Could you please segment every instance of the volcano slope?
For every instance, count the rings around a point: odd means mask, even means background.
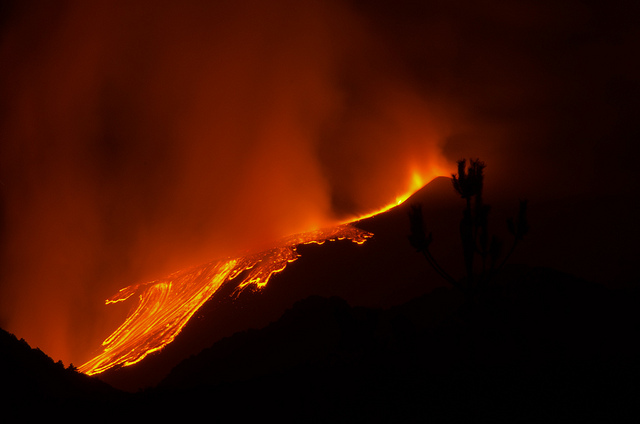
[[[373,233],[374,237],[360,246],[344,240],[322,244],[301,245],[297,250],[302,256],[277,275],[261,290],[245,290],[238,297],[231,296],[235,287],[231,282],[221,288],[189,322],[175,340],[161,351],[149,356],[136,365],[107,371],[98,376],[115,387],[132,391],[157,385],[178,363],[232,334],[249,329],[259,329],[276,320],[297,301],[313,295],[343,298],[350,306],[384,309],[400,305],[446,284],[428,265],[422,256],[414,251],[407,239],[409,228],[408,210],[411,204],[422,203],[426,223],[433,235],[433,254],[456,279],[462,277],[462,259],[458,230],[463,204],[452,188],[450,178],[437,178],[396,208],[356,223],[359,228]],[[616,260],[633,255],[630,251],[612,248],[584,255],[585,243],[577,234],[603,210],[585,205],[595,203],[593,199],[577,200],[564,203],[566,207],[559,208],[558,202],[530,202],[531,233],[512,257],[512,262],[549,266],[578,275],[597,275],[592,269],[607,260],[606,253],[614,254]],[[486,200],[493,206],[491,229],[507,239],[505,218],[517,210],[517,200],[494,195],[488,186]],[[625,278],[614,278],[616,283]],[[592,259],[597,253],[599,261]]]
[[[274,275],[266,286],[259,290],[248,289],[235,296],[231,295],[236,287],[232,282],[223,285],[189,322],[175,340],[161,351],[153,354],[133,366],[109,370],[99,375],[101,379],[119,388],[132,391],[157,384],[174,366],[187,357],[197,353],[222,338],[250,328],[261,328],[276,320],[295,302],[311,295],[336,296],[346,300],[350,305],[385,308],[405,302],[444,284],[421,257],[415,252],[407,241],[409,227],[407,214],[410,202],[423,202],[426,219],[439,223],[433,235],[440,238],[439,252],[443,258],[455,263],[458,249],[455,239],[459,202],[448,178],[438,178],[426,186],[405,203],[379,215],[358,222],[354,225],[375,235],[361,245],[346,241],[327,242],[321,245],[311,244],[298,246],[299,259],[289,264],[283,272]]]
[[[634,234],[633,230],[620,235],[619,245],[602,244],[595,262],[575,230],[596,222],[615,228],[626,212],[609,204],[608,220],[600,215],[605,208],[593,199],[575,202],[530,203],[532,232],[511,262],[495,280],[496,286],[480,304],[465,303],[462,295],[445,284],[409,245],[407,207],[416,201],[423,204],[426,223],[434,233],[433,253],[452,274],[461,267],[457,230],[461,207],[448,178],[436,179],[402,206],[356,224],[375,235],[361,246],[346,241],[300,246],[301,256],[260,291],[246,291],[232,298],[233,285],[223,286],[171,344],[137,364],[98,375],[100,379],[131,391],[149,387],[125,398],[120,395],[91,403],[110,406],[111,414],[133,413],[146,418],[166,417],[169,412],[182,417],[214,411],[219,418],[261,418],[268,415],[307,421],[402,421],[443,417],[448,421],[490,419],[503,422],[596,419],[606,423],[637,416],[638,338],[640,318],[636,312],[639,297],[637,285],[623,284],[634,277],[613,264],[624,263],[637,252],[624,245]],[[609,264],[607,285],[570,275],[591,272]],[[65,383],[53,380],[37,399],[50,399]],[[563,260],[571,273],[530,265]],[[78,393],[65,400],[64,405],[75,410],[84,400]],[[2,354],[5,371],[16,366],[16,359]],[[498,210],[516,206],[487,198]],[[599,244],[598,232],[588,231],[589,243]],[[13,381],[21,382],[22,371],[13,372]],[[498,216],[494,228],[499,229],[502,217]],[[543,223],[540,217],[556,218]]]

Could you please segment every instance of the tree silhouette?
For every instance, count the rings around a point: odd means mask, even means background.
[[[488,228],[490,206],[484,203],[482,194],[483,190],[485,164],[478,159],[469,161],[468,168],[466,159],[460,159],[458,163],[458,174],[452,174],[452,180],[454,189],[466,202],[459,228],[463,254],[465,272],[465,276],[461,281],[457,281],[437,263],[429,249],[432,242],[432,233],[426,230],[421,204],[412,205],[409,213],[411,233],[408,240],[416,250],[422,253],[436,272],[448,282],[470,296],[476,295],[479,291],[488,286],[493,276],[508,260],[514,251],[518,243],[522,241],[529,229],[526,213],[527,207],[527,200],[520,201],[518,213],[515,219],[510,217],[507,221],[507,229],[514,239],[507,254],[500,260],[503,249],[503,241],[494,235],[490,235]],[[478,256],[480,269],[476,271],[478,264]]]

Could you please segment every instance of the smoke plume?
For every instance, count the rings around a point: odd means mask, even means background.
[[[625,180],[629,175],[616,164],[640,133],[632,110],[638,110],[637,66],[632,59],[640,34],[631,21],[627,2],[505,2],[308,0],[242,1],[60,1],[6,1],[0,21],[0,141],[1,245],[0,325],[56,358],[78,364],[87,360],[120,320],[102,302],[122,287],[243,250],[254,249],[282,236],[344,220],[386,205],[419,181],[450,173],[457,158],[478,157],[487,162],[487,186],[500,183],[502,195],[553,196],[605,186],[598,177],[605,172]]]
[[[1,325],[56,358],[81,363],[114,327],[114,322],[103,315],[103,300],[125,285],[163,276],[178,269],[248,249],[289,234],[321,226],[385,205],[408,188],[412,171],[431,177],[446,166],[439,153],[439,127],[430,115],[428,105],[385,65],[389,54],[354,10],[338,2],[281,2],[123,2],[115,1],[15,4],[4,24],[0,54],[2,91],[1,152],[3,212]]]

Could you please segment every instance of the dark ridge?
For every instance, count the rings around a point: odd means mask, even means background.
[[[316,295],[294,303],[292,308],[286,311],[280,319],[260,330],[248,330],[224,339],[178,365],[160,385],[161,387],[180,388],[237,381],[243,381],[272,374],[280,370],[322,361],[330,357],[336,360],[343,354],[375,344],[387,336],[382,328],[378,328],[379,311],[362,308],[352,308],[343,300],[337,297],[325,298]],[[377,330],[377,337],[373,337]]]
[[[294,303],[280,318],[259,330],[246,330],[225,338],[178,364],[157,387],[125,395],[101,382],[66,368],[6,332],[1,332],[2,383],[11,393],[3,395],[4,410],[28,411],[32,408],[59,415],[85,413],[85,417],[122,417],[151,419],[175,417],[196,417],[209,412],[220,420],[241,420],[273,417],[283,421],[326,422],[372,421],[377,422],[437,421],[452,422],[508,422],[587,421],[616,422],[640,418],[637,406],[640,349],[636,342],[640,326],[640,316],[635,312],[640,296],[637,288],[611,288],[547,268],[508,265],[483,298],[470,303],[459,292],[444,286],[388,309],[352,306],[342,298],[313,295]]]
[[[634,382],[640,375],[637,359],[640,350],[636,345],[640,320],[634,310],[639,298],[637,290],[610,289],[549,269],[518,266],[507,268],[496,288],[480,303],[468,304],[452,289],[441,288],[406,303],[385,310],[350,306],[342,299],[313,296],[297,303],[278,320],[261,330],[245,331],[224,339],[175,367],[156,389],[147,390],[148,399],[171,398],[193,405],[211,396],[239,416],[257,418],[265,413],[282,414],[291,418],[347,421],[352,418],[397,421],[418,418],[476,419],[537,421],[588,419],[614,420],[638,415],[635,398],[640,393]]]
[[[0,380],[3,389],[0,403],[3,407],[2,411],[6,413],[10,411],[29,411],[29,408],[37,407],[40,412],[55,413],[73,409],[79,412],[85,409],[93,410],[97,408],[119,404],[125,400],[126,394],[122,393],[95,377],[90,377],[77,371],[71,364],[66,369],[61,361],[55,362],[38,348],[32,349],[24,339],[19,340],[12,334],[0,329]]]

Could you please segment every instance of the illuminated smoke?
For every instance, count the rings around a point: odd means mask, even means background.
[[[412,80],[401,69],[389,68],[390,53],[359,13],[341,2],[257,1],[243,2],[179,2],[71,1],[54,5],[46,2],[15,6],[4,25],[0,47],[0,120],[0,173],[3,213],[0,325],[60,360],[82,364],[122,318],[104,316],[103,301],[123,286],[161,278],[177,270],[302,231],[308,230],[380,207],[407,190],[418,175],[426,180],[448,170],[438,148],[450,126],[442,113],[412,89]]]
[[[81,364],[122,319],[104,311],[103,301],[122,287],[165,277],[172,272],[294,233],[382,207],[419,180],[450,172],[449,163],[463,157],[479,157],[488,163],[487,184],[507,198],[561,195],[598,189],[633,192],[638,180],[628,163],[638,139],[637,26],[638,2],[376,1],[142,1],[13,1],[0,17],[0,175],[1,212],[0,325],[56,358]]]

